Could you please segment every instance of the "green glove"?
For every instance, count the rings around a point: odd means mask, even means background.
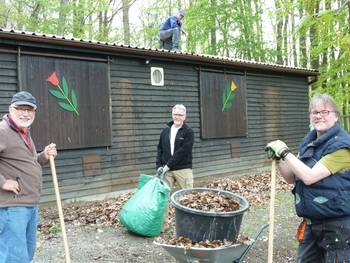
[[[270,148],[266,147],[265,150],[267,153],[267,155],[268,159],[277,160],[277,161],[281,159],[282,158],[280,158],[276,156],[274,151]]]
[[[277,140],[271,142],[266,146],[265,151],[267,151],[268,156],[270,159],[274,159],[278,160],[282,158],[283,160],[287,154],[291,152],[290,151],[286,144],[282,141],[281,140]]]

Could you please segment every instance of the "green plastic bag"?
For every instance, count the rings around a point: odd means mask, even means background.
[[[119,213],[120,222],[130,231],[143,236],[152,237],[159,235],[163,227],[165,213],[167,209],[170,190],[166,183],[162,182],[158,177],[153,177],[126,202]]]
[[[153,178],[155,177],[153,176],[142,174],[141,173],[138,179],[138,184],[137,188],[138,190],[142,188],[147,182]]]

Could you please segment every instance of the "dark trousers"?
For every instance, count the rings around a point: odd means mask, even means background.
[[[299,245],[297,260],[297,263],[344,263],[342,262],[350,263],[350,216],[345,218],[341,218],[312,223],[311,225],[307,225],[305,233],[304,240]]]

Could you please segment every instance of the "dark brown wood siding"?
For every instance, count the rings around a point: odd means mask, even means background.
[[[12,96],[17,90],[17,56],[14,54],[4,52],[0,52],[0,112],[1,116],[8,112],[8,108],[11,101]]]
[[[250,170],[252,171],[262,169],[270,164],[266,157],[264,150],[266,143],[272,140],[279,139],[284,140],[296,154],[296,148],[299,142],[308,130],[309,123],[307,110],[308,98],[307,82],[306,78],[261,74],[257,74],[247,73],[247,96],[248,118],[248,133],[247,138],[240,138],[227,140],[216,140],[202,141],[195,157],[199,162],[196,167],[196,175],[199,176],[215,175],[217,173],[235,173],[239,174]]]
[[[247,133],[247,118],[246,95],[246,77],[244,73],[236,73],[224,71],[217,71],[213,72],[209,70],[201,69],[200,74],[200,80],[199,84],[200,88],[201,118],[201,138],[206,139],[228,138],[239,137],[246,137]]]
[[[36,121],[32,127],[33,138],[36,144],[36,148],[42,150],[50,141],[55,141],[58,149],[62,150],[71,149],[78,149],[92,147],[109,146],[111,142],[110,125],[108,73],[107,61],[103,62],[46,57],[48,56],[22,55],[20,60],[21,68],[21,82],[24,89],[32,93],[37,99],[38,109],[36,115]]]
[[[156,149],[160,133],[165,124],[171,120],[171,107],[180,102],[187,107],[187,123],[193,128],[195,135],[195,142],[193,151],[194,175],[196,179],[200,180],[207,176],[215,178],[224,174],[236,174],[253,173],[258,170],[269,169],[270,164],[265,155],[264,148],[267,142],[277,139],[283,139],[296,154],[296,146],[309,128],[308,112],[308,96],[307,77],[278,74],[253,72],[246,72],[247,137],[211,139],[202,140],[200,136],[201,115],[200,117],[199,71],[193,64],[176,62],[166,62],[151,60],[149,64],[145,64],[145,59],[139,58],[112,56],[109,69],[111,112],[111,129],[112,139],[111,146],[106,147],[84,148],[59,151],[56,164],[62,199],[70,199],[128,189],[135,186],[139,173],[155,174]],[[11,98],[17,87],[17,76],[16,55],[12,54],[0,53],[0,111],[5,113]],[[44,168],[42,202],[54,201],[55,197],[52,182],[50,169],[47,164]],[[150,67],[162,67],[164,71],[164,86],[151,86]]]
[[[155,173],[155,163],[158,139],[161,131],[165,124],[171,120],[171,110],[174,105],[179,103],[184,104],[187,108],[187,122],[194,130],[197,135],[199,132],[198,75],[193,66],[171,63],[163,64],[153,61],[149,64],[145,65],[144,60],[114,59],[111,65],[112,121],[113,132],[112,145],[112,165],[111,170],[114,172],[124,172],[124,177],[136,176],[139,172]],[[163,67],[164,71],[164,86],[151,86],[151,67]]]

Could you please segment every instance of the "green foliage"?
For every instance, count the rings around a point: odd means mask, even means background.
[[[48,229],[49,233],[56,234],[60,232],[61,232],[61,227],[57,225],[52,225],[49,229],[49,231]]]
[[[213,1],[197,0],[192,2],[187,11],[185,23],[189,36],[186,43],[188,52],[197,52],[246,59],[253,59],[257,61],[265,61],[269,60],[272,50],[268,48],[263,36],[262,27],[262,6],[261,1],[257,0],[251,1],[229,1],[217,0]]]
[[[158,36],[160,26],[168,16],[176,14],[179,9],[186,9],[186,15],[184,20],[183,29],[188,33],[186,38],[181,38],[182,50],[189,52],[231,57],[238,59],[243,59],[306,67],[313,67],[321,72],[319,80],[311,86],[311,95],[317,92],[327,92],[334,96],[341,107],[343,114],[350,114],[349,68],[350,50],[350,33],[349,6],[345,1],[339,0],[196,0],[150,0],[145,8],[142,0],[130,0],[130,6],[136,2],[139,6],[139,17],[140,25],[130,20],[130,44],[142,47],[159,48]],[[0,0],[0,27],[71,37],[110,42],[122,42],[125,37],[121,20],[122,0]],[[70,94],[73,101],[74,95]]]
[[[310,53],[311,59],[315,59],[322,61],[318,69],[320,72],[320,76],[317,82],[312,85],[310,95],[317,93],[328,93],[334,97],[340,107],[342,115],[346,115],[350,113],[350,89],[349,85],[350,77],[350,68],[349,64],[350,54],[350,41],[349,22],[348,22],[350,10],[344,5],[337,9],[330,9],[322,10],[317,13],[310,14],[302,20],[298,29],[298,34],[304,34],[308,32],[312,29],[317,35],[317,43],[311,45]]]

